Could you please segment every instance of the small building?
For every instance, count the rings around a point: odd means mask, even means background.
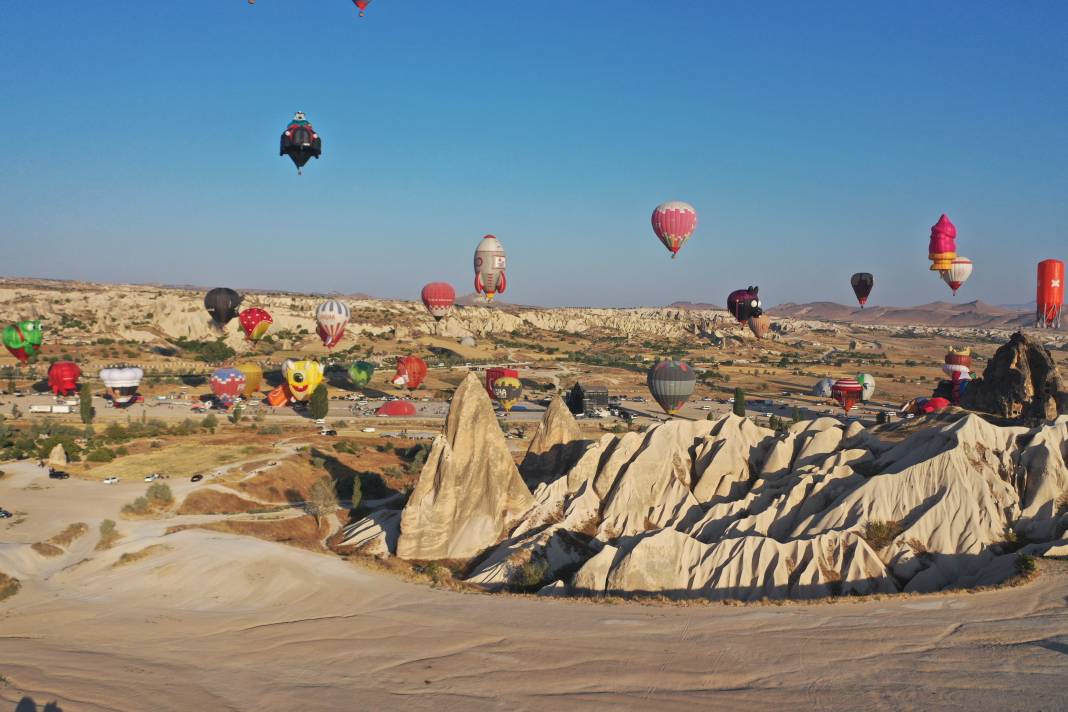
[[[576,414],[582,413],[591,416],[596,410],[607,410],[609,406],[608,388],[605,384],[592,382],[577,382],[569,392],[566,398],[566,402],[570,410]]]

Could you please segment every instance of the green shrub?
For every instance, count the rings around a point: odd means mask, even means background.
[[[543,559],[532,557],[529,561],[512,569],[510,577],[510,583],[518,591],[533,591],[539,589],[547,583],[545,579],[549,571],[549,563]]]
[[[116,453],[107,447],[100,447],[88,453],[86,457],[86,461],[99,463],[110,462],[114,460],[116,456]]]
[[[873,520],[866,523],[864,530],[861,536],[873,549],[877,551],[882,549],[890,544],[892,540],[902,533],[903,529],[901,523],[896,521],[885,521]]]

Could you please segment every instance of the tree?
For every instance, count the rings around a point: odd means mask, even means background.
[[[218,420],[215,415],[210,413],[201,420],[201,427],[206,430],[214,434],[216,428],[218,424]]]
[[[328,476],[323,476],[312,485],[305,506],[307,512],[315,517],[317,526],[320,522],[320,518],[337,510],[339,503],[336,489],[333,480]]]
[[[325,418],[328,413],[329,405],[328,389],[326,383],[321,383],[313,392],[309,404],[309,413],[313,419],[320,419]]]
[[[88,383],[82,383],[79,389],[80,404],[79,405],[81,421],[87,426],[91,424],[95,415],[95,411],[92,401],[92,391]]]
[[[736,387],[734,393],[733,413],[742,417],[745,417],[746,413],[745,391],[740,387]]]
[[[238,404],[233,406],[231,413],[228,417],[231,423],[236,425],[242,421],[243,417],[244,407],[240,404]]]
[[[799,407],[795,405],[792,410],[791,417],[792,422],[796,423],[800,421],[802,416]]]

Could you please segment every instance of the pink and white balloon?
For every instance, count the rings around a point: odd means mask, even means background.
[[[672,254],[672,260],[676,257],[683,244],[690,238],[697,226],[697,214],[692,205],[681,201],[669,201],[659,205],[653,212],[651,219],[653,229],[657,237]]]

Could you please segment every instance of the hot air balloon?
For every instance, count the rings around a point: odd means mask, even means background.
[[[870,374],[866,373],[862,373],[857,376],[856,380],[861,386],[862,390],[860,400],[863,402],[867,402],[871,398],[875,391],[875,378]]]
[[[242,301],[242,296],[232,289],[219,287],[211,289],[205,296],[204,301],[205,308],[211,317],[213,323],[218,329],[222,329],[234,318],[238,315],[238,310]]]
[[[847,414],[861,399],[863,388],[859,382],[852,378],[844,378],[836,381],[832,387],[832,398],[838,402]]]
[[[494,394],[494,398],[501,406],[508,413],[521,397],[523,389],[522,383],[517,377],[505,376],[496,379],[493,386]]]
[[[748,319],[748,326],[757,339],[764,339],[767,335],[770,329],[771,323],[770,318],[764,314],[752,316]]]
[[[929,270],[936,271],[947,270],[951,268],[953,260],[956,256],[956,239],[957,231],[955,227],[945,214],[942,214],[938,221],[931,229],[929,245],[929,259],[933,262]]]
[[[16,323],[5,327],[2,335],[3,343],[8,350],[18,361],[25,363],[38,354],[43,342],[43,332],[40,322],[36,320],[29,320]]]
[[[449,313],[455,302],[455,292],[451,284],[440,282],[433,282],[424,286],[421,293],[422,303],[437,322]]]
[[[309,400],[312,394],[322,382],[324,373],[321,365],[318,361],[310,360],[302,360],[298,361],[290,359],[284,362],[282,371],[286,381],[285,385],[288,389],[288,394],[291,400],[303,402]]]
[[[406,387],[411,391],[417,389],[422,383],[427,373],[427,365],[421,358],[414,356],[407,356],[402,358],[398,359],[396,372],[391,382],[398,387]]]
[[[941,411],[950,406],[951,404],[948,399],[941,397],[932,397],[924,402],[919,409],[921,413],[928,414]]]
[[[353,0],[354,3],[358,10],[358,17],[365,17],[365,12],[372,0]]]
[[[337,300],[328,300],[319,305],[315,313],[317,325],[317,333],[326,347],[331,349],[338,344],[344,335],[344,330],[351,317],[351,312],[347,305]]]
[[[736,318],[739,323],[746,323],[751,317],[763,315],[760,299],[758,295],[759,287],[751,286],[745,289],[736,290],[730,293],[727,300],[727,309]]]
[[[830,378],[822,378],[812,388],[811,395],[822,398],[830,398],[832,395],[832,391],[834,380]]]
[[[692,205],[681,201],[669,201],[658,205],[652,214],[651,221],[653,229],[657,237],[672,254],[673,260],[683,245],[690,237],[697,226],[697,214]]]
[[[492,235],[485,235],[477,247],[474,257],[475,287],[476,293],[485,293],[487,300],[492,300],[497,293],[504,293],[506,288],[506,257],[504,249],[499,240]]]
[[[365,361],[358,361],[351,364],[347,369],[347,373],[354,386],[359,387],[366,386],[370,381],[373,375],[375,368],[375,364]]]
[[[1061,325],[1061,314],[1064,301],[1064,280],[1065,266],[1063,261],[1054,259],[1048,259],[1038,263],[1038,279],[1036,303],[1036,327],[1041,328],[1050,328],[1059,329]]]
[[[874,284],[874,278],[871,273],[859,272],[852,275],[850,282],[857,299],[863,309],[871,292]]]
[[[242,393],[245,397],[249,397],[258,392],[262,384],[263,374],[262,368],[257,363],[245,363],[237,366],[237,368],[244,375],[245,381]]]
[[[300,175],[303,167],[313,156],[317,159],[321,156],[321,139],[315,131],[303,112],[297,112],[281,136],[280,145],[280,156],[288,155],[296,166]]]
[[[491,399],[495,399],[494,384],[498,378],[507,377],[518,378],[519,375],[517,370],[499,367],[491,367],[486,370],[485,383],[485,387],[488,394]]]
[[[98,375],[104,384],[113,404],[117,407],[128,405],[136,399],[137,389],[144,375],[143,370],[137,367],[120,367],[103,368]]]
[[[238,318],[241,326],[245,333],[247,341],[258,341],[264,337],[273,322],[273,318],[266,310],[257,307],[253,307],[241,311]]]
[[[77,364],[71,361],[60,361],[52,364],[48,370],[48,383],[50,388],[55,395],[74,395],[78,389],[78,380],[81,374],[81,369]]]
[[[970,374],[972,362],[972,358],[970,349],[966,348],[959,350],[951,347],[944,357],[943,372],[952,379],[970,379]]]
[[[696,381],[696,373],[690,365],[682,361],[668,360],[663,360],[651,367],[647,375],[647,384],[651,394],[656,401],[668,415],[673,415],[679,411],[687,401],[694,389]]]
[[[243,394],[245,388],[246,380],[244,373],[236,368],[228,367],[215,370],[210,377],[210,384],[213,395],[223,405],[228,408]]]
[[[957,291],[968,279],[972,273],[973,265],[972,261],[966,257],[958,256],[952,260],[950,268],[940,272],[941,277],[952,290],[953,295],[956,295]]]
[[[405,400],[398,400],[385,403],[375,411],[375,416],[404,417],[411,417],[416,415],[417,411],[415,405],[409,401]]]

